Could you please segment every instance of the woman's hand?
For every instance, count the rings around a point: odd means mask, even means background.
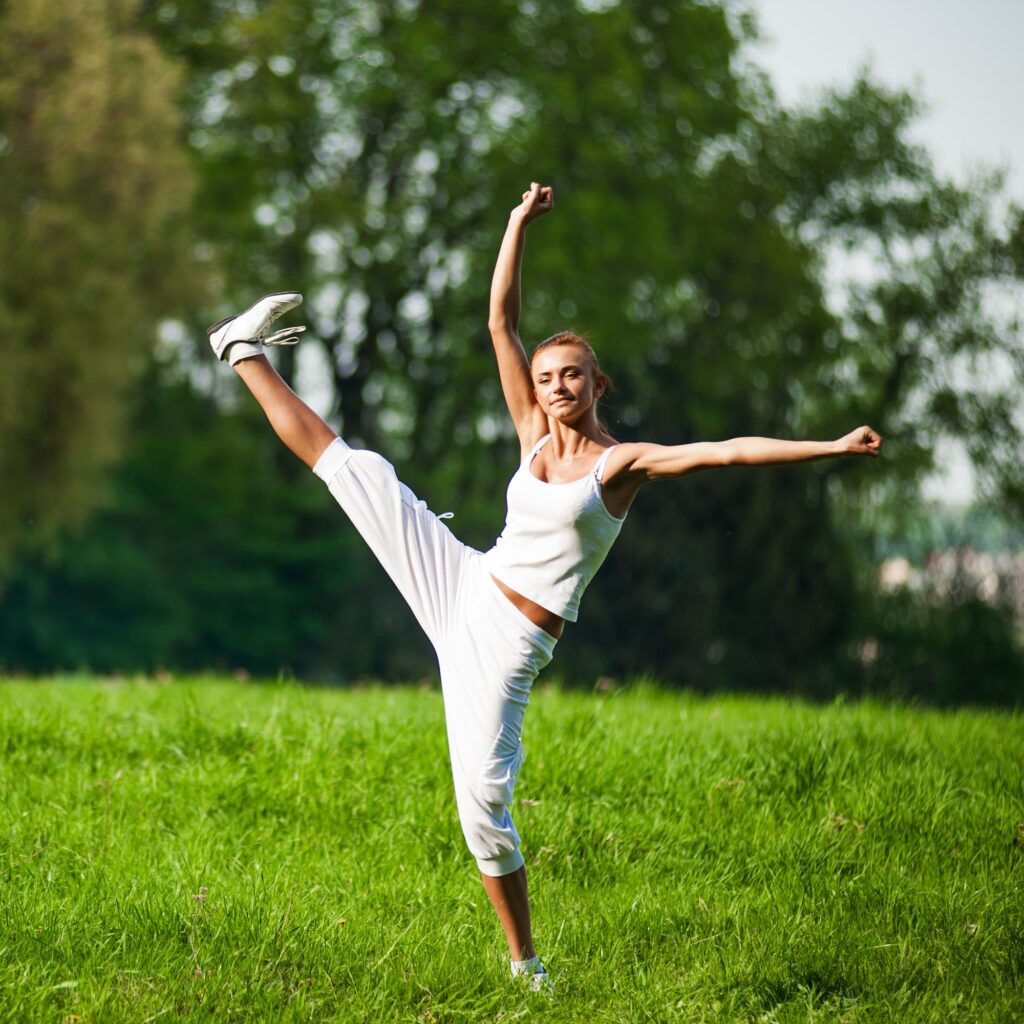
[[[882,443],[882,437],[869,426],[865,425],[857,428],[838,440],[837,444],[842,452],[846,454],[859,454],[877,457]]]
[[[513,209],[511,216],[520,219],[524,225],[551,211],[553,207],[553,189],[549,186],[542,187],[536,182],[532,182],[529,189],[522,194],[522,201],[520,205]]]

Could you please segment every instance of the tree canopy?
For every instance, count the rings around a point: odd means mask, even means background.
[[[152,350],[156,313],[172,309],[190,275],[184,272],[182,234],[190,193],[189,159],[181,138],[182,116],[175,102],[181,79],[177,68],[139,24],[135,0],[114,0],[99,6],[25,0],[0,11],[0,238],[4,267],[0,283],[0,317],[5,325],[0,346],[0,480],[5,481],[0,511],[0,552],[86,518],[103,494],[103,473],[123,450],[126,401]]]

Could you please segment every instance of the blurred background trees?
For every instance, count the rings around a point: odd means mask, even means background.
[[[166,313],[156,357],[134,389],[133,442],[114,472],[84,474],[106,503],[44,555],[23,546],[0,574],[0,664],[20,668],[222,666],[332,678],[430,674],[430,651],[391,587],[316,483],[286,455],[209,357],[202,327],[267,290],[301,287],[311,339],[280,356],[280,370],[352,440],[381,449],[433,508],[456,510],[455,532],[481,548],[501,529],[504,485],[518,458],[484,329],[489,275],[508,211],[531,178],[556,186],[556,213],[531,230],[526,252],[524,337],[536,342],[570,323],[588,333],[618,387],[608,415],[619,438],[679,442],[747,434],[832,437],[868,421],[887,436],[885,460],[715,473],[647,489],[560,648],[560,671],[576,681],[648,671],[673,684],[829,693],[867,688],[928,695],[928,635],[964,636],[937,657],[965,678],[965,700],[976,641],[999,651],[986,700],[1011,697],[1023,664],[1008,615],[996,611],[984,631],[950,631],[963,609],[950,605],[895,619],[873,576],[885,542],[908,526],[923,478],[959,437],[980,469],[986,496],[1011,515],[1021,512],[1020,329],[992,289],[1019,287],[1024,257],[1020,210],[997,220],[1003,197],[994,175],[960,187],[937,176],[929,155],[910,141],[918,102],[864,77],[806,109],[783,109],[744,52],[757,27],[727,4],[485,2],[184,1],[113,6],[130,38],[181,83],[179,108],[146,117],[146,132],[168,126],[161,171],[179,192],[146,189],[111,163],[103,187],[120,197],[155,196],[148,225],[166,225],[191,175],[197,186],[188,219],[190,270],[159,274],[161,260],[138,241],[131,272],[176,294],[126,279],[134,353],[156,342],[154,323]],[[35,302],[31,269],[4,275],[39,319],[100,365],[123,363],[124,332],[105,326],[106,294],[70,269],[65,275],[99,311],[91,321]],[[13,224],[33,193],[9,171],[32,158],[4,115],[0,152]],[[21,442],[4,488],[49,494]],[[77,442],[110,462],[102,430],[83,421]],[[145,236],[109,204],[115,237]],[[878,649],[925,652],[921,672]],[[39,276],[55,265],[49,246],[32,246]],[[117,246],[90,261],[96,274],[118,265]],[[835,266],[856,267],[856,284],[836,288]],[[3,61],[3,97],[25,71]],[[177,88],[170,77],[155,90],[167,104]],[[175,117],[187,126],[175,149]]]
[[[0,377],[0,553],[50,540],[63,525],[82,525],[105,491],[104,475],[124,449],[126,402],[151,353],[156,319],[175,308],[189,268],[183,218],[189,205],[190,167],[182,133],[183,116],[175,102],[183,76],[138,22],[136,2],[115,0],[98,8],[27,0],[0,10],[0,253],[0,315],[5,329]]]

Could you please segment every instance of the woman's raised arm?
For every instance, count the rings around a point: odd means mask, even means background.
[[[529,364],[519,333],[521,302],[521,267],[526,228],[529,223],[553,208],[553,190],[534,182],[528,191],[523,193],[522,202],[511,212],[492,278],[488,324],[495,352],[504,396],[524,452],[531,446],[543,425],[543,416],[535,398]]]

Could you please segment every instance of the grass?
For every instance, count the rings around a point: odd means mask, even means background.
[[[553,999],[524,994],[509,981],[500,932],[463,846],[451,797],[440,694],[432,689],[321,690],[209,680],[120,683],[66,679],[0,684],[0,1021],[556,1021],[732,1021],[809,1022],[1018,1021],[1024,1016],[1024,721],[1019,714],[967,711],[943,713],[865,703],[821,706],[748,698],[701,699],[642,687],[596,696],[541,689],[527,717],[527,758],[514,809],[530,867],[536,939],[559,987]]]

